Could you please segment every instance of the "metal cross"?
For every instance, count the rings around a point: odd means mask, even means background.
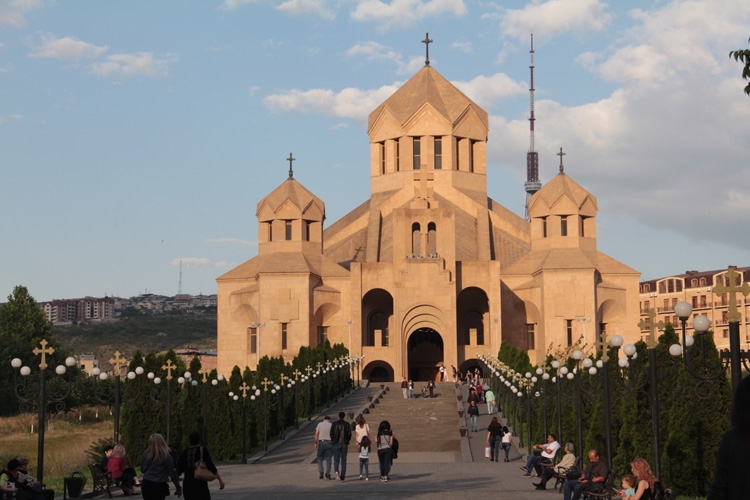
[[[280,386],[284,387],[284,383],[285,379],[288,380],[289,380],[289,377],[286,377],[282,372],[280,375],[280,379],[281,381]]]
[[[433,40],[429,38],[429,33],[426,33],[426,38],[422,41],[426,46],[426,58],[425,62],[426,66],[430,66],[429,53],[429,44],[434,42],[433,41]]]
[[[52,355],[55,351],[55,349],[51,347],[47,348],[48,343],[45,338],[40,341],[41,348],[36,348],[32,351],[34,354],[41,355],[41,362],[38,366],[43,370],[47,368],[46,356],[47,354]]]
[[[202,375],[202,382],[205,384],[207,381],[208,377],[210,374],[210,370],[208,370],[200,369],[198,373]]]
[[[121,357],[119,351],[116,351],[113,358],[110,359],[109,362],[113,367],[115,376],[119,376],[121,371],[121,367],[125,364],[126,359]]]
[[[655,309],[651,309],[647,315],[650,319],[650,321],[641,320],[637,325],[642,329],[640,330],[647,329],[650,331],[649,340],[647,344],[649,348],[655,348],[658,344],[658,340],[656,337],[656,328],[662,329],[666,326],[664,322],[660,321],[655,323],[654,321],[656,314]]]
[[[264,386],[264,391],[266,392],[268,391],[268,387],[269,385],[273,385],[273,382],[268,380],[267,376],[266,378],[265,376],[264,379],[260,384]]]
[[[245,398],[246,398],[246,393],[250,388],[244,380],[242,384],[239,388],[242,392],[242,397]]]
[[[166,379],[170,381],[173,377],[172,376],[172,371],[176,369],[178,367],[172,363],[171,359],[168,359],[166,364],[161,367],[162,369],[167,371],[167,375]]]
[[[326,365],[326,369],[330,369],[331,362],[330,360],[326,360],[325,365]]]
[[[293,373],[295,382],[296,381],[298,381],[301,374],[301,372],[297,369],[296,368],[294,372]]]
[[[316,367],[319,372],[320,370],[322,366],[323,365],[319,362],[317,362]]]
[[[563,148],[561,146],[558,154],[556,155],[560,157],[560,162],[559,169],[560,173],[564,173],[563,156],[565,156],[567,154],[563,152]]]
[[[609,360],[608,354],[608,350],[607,341],[608,337],[605,330],[600,333],[599,339],[595,343],[596,347],[602,351],[601,360],[605,362]]]
[[[291,151],[290,154],[288,158],[286,159],[288,160],[290,164],[289,169],[289,175],[288,179],[290,180],[293,179],[293,161],[297,160],[293,157]]]
[[[306,372],[309,379],[310,374],[313,370],[309,365],[305,368],[305,370]]]
[[[729,268],[726,274],[726,279],[729,283],[729,285],[716,285],[713,290],[716,295],[720,296],[725,293],[729,293],[729,304],[727,316],[727,320],[731,322],[739,322],[741,319],[741,314],[737,309],[737,305],[736,292],[739,292],[746,296],[750,293],[750,283],[745,282],[741,285],[737,284],[739,275],[735,269]]]

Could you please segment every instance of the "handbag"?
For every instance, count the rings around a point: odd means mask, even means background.
[[[207,466],[202,457],[202,445],[200,448],[200,459],[194,463],[194,477],[196,480],[200,480],[209,482],[215,480],[216,476]]]
[[[485,458],[490,458],[490,446],[488,442],[485,447]]]

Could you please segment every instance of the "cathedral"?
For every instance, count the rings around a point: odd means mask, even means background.
[[[294,358],[300,347],[326,342],[345,344],[353,357],[361,357],[361,379],[376,381],[437,379],[441,365],[462,371],[478,365],[477,355],[496,355],[503,340],[528,352],[532,364],[542,364],[547,354],[559,354],[578,341],[592,350],[597,340],[619,334],[629,341],[639,340],[639,272],[597,250],[597,198],[566,174],[561,160],[558,174],[528,199],[528,221],[510,211],[488,196],[486,154],[489,114],[427,64],[368,116],[371,197],[335,223],[325,226],[325,203],[293,178],[293,174],[257,204],[258,255],[218,278],[218,372],[227,376],[234,366],[255,368],[261,356]]]

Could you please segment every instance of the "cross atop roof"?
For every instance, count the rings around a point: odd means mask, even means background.
[[[561,146],[558,154],[556,155],[560,157],[559,173],[564,174],[563,156],[564,156],[567,154],[563,152],[563,148]]]
[[[434,42],[433,41],[433,40],[429,38],[429,33],[426,33],[425,39],[421,41],[426,45],[426,56],[425,65],[428,66],[430,65],[429,54],[429,44]]]
[[[289,161],[289,175],[288,180],[294,179],[293,178],[293,162],[297,159],[293,157],[291,151],[289,155],[289,157],[285,160]]]

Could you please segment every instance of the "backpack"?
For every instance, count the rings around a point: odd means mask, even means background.
[[[393,452],[393,457],[394,459],[398,458],[399,443],[395,436],[392,440],[391,448]]]

